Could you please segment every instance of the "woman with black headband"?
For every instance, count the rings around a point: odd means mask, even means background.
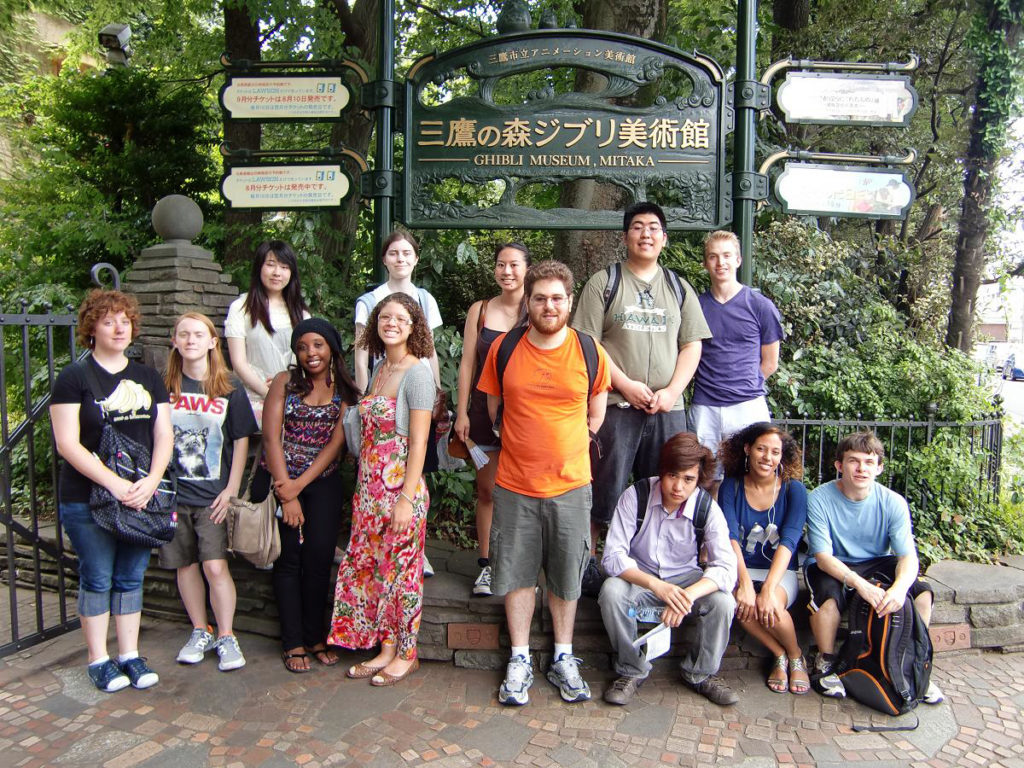
[[[309,653],[327,667],[338,663],[338,655],[326,645],[327,627],[323,608],[329,588],[333,554],[341,520],[341,479],[337,471],[344,440],[342,421],[345,408],[357,402],[356,384],[344,366],[339,332],[326,320],[311,318],[300,321],[292,332],[291,346],[298,363],[273,378],[264,406],[262,468],[268,472],[280,505],[281,555],[274,565],[273,582],[280,617],[284,666],[291,672],[302,673],[310,671]]]

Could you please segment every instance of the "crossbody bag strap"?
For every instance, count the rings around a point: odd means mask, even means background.
[[[81,361],[86,379],[96,403],[100,409],[103,420],[112,427],[114,427],[113,421],[107,412],[99,403],[107,397],[103,393],[98,378],[89,361],[90,357]]]

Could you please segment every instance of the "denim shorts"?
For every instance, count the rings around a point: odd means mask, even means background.
[[[89,504],[85,502],[60,502],[59,507],[60,520],[79,559],[79,586],[78,607],[80,616],[89,617],[111,613],[115,615],[138,613],[142,608],[142,581],[151,556],[151,548],[125,543],[96,525],[92,517]]]

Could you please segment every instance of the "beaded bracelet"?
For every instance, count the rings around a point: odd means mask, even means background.
[[[409,497],[404,491],[400,491],[400,496],[410,502],[410,504],[415,504],[414,499]]]

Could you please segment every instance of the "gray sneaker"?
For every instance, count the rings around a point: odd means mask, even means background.
[[[697,683],[691,681],[684,675],[682,679],[683,683],[692,690],[718,706],[730,706],[736,704],[739,700],[738,696],[722,679],[712,675]]]
[[[498,696],[498,702],[504,705],[521,706],[527,704],[529,699],[528,691],[533,682],[532,661],[527,657],[518,655],[511,658],[506,669],[506,675],[499,689]]]
[[[563,654],[558,660],[552,663],[546,675],[548,681],[557,687],[563,700],[570,703],[590,700],[591,694],[588,684],[582,678],[579,671],[580,659],[574,656]]]
[[[473,596],[488,596],[492,595],[492,590],[491,586],[492,580],[492,567],[488,565],[483,567],[474,583],[472,591]]]
[[[246,665],[246,660],[241,652],[237,639],[233,634],[219,638],[217,641],[216,648],[219,658],[219,662],[218,667],[220,671],[228,671],[240,668]]]
[[[625,705],[633,698],[639,688],[645,680],[645,678],[623,676],[615,680],[609,688],[605,690],[603,697],[605,702],[615,705]]]
[[[188,641],[181,649],[176,658],[179,663],[192,664],[198,663],[202,661],[206,651],[211,649],[214,644],[215,637],[204,628],[195,627],[192,631],[192,633]]]

